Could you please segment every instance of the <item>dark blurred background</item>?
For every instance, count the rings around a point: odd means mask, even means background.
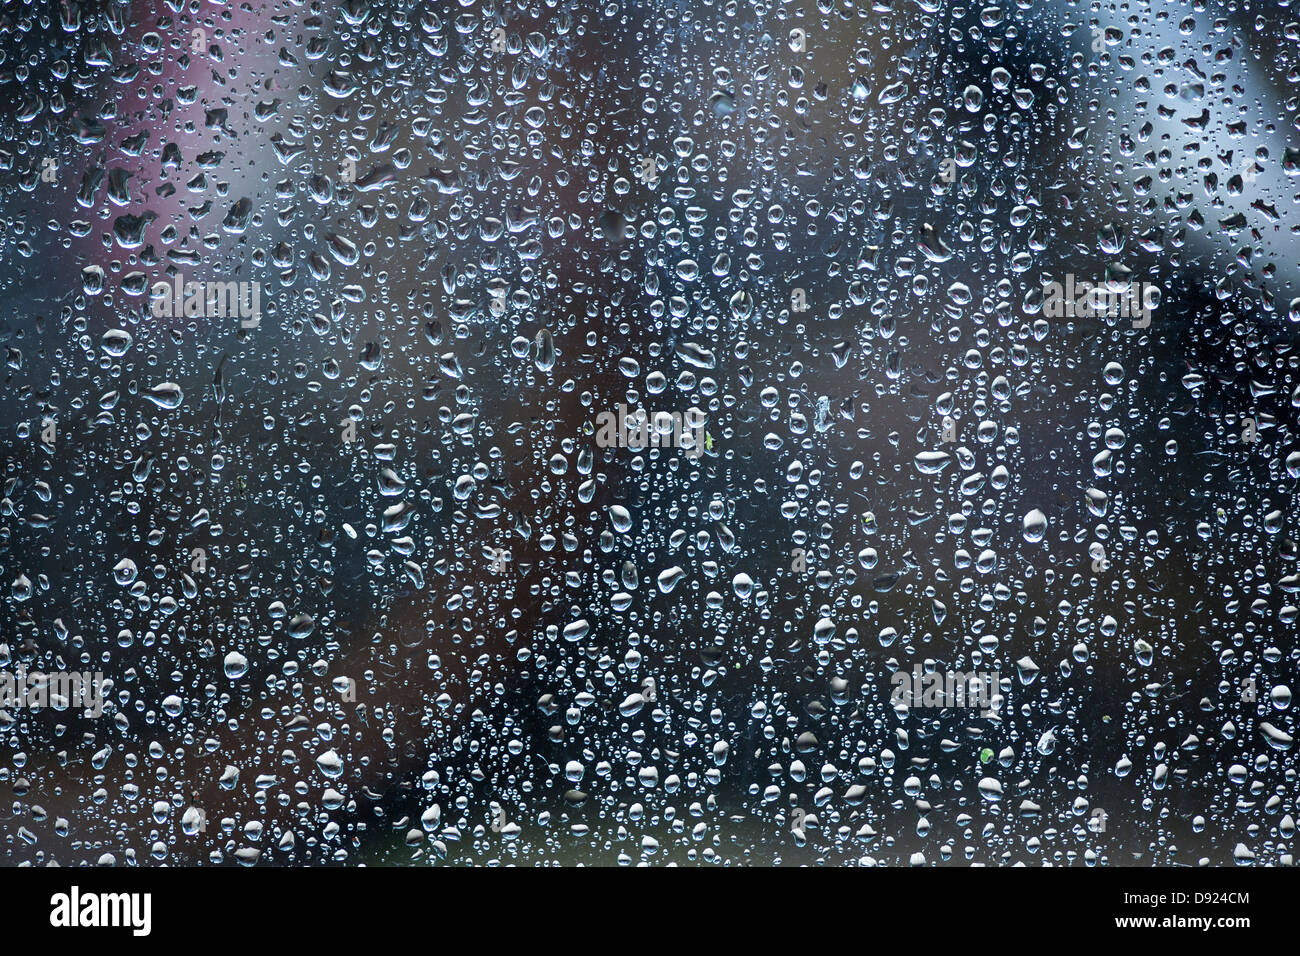
[[[1020,3],[974,7],[927,1],[901,4],[6,4],[0,22],[0,177],[6,486],[0,507],[1,667],[100,670],[114,683],[105,717],[9,710],[0,724],[7,864],[352,864],[1169,864],[1289,863],[1294,825],[1295,519],[1295,240],[1296,30],[1288,5]],[[616,406],[707,411],[710,449],[698,464],[680,452],[596,448],[595,416]],[[938,670],[997,670],[1004,680],[1000,715],[891,707],[889,673],[930,660]],[[1042,285],[1069,275],[1158,286],[1153,323],[1042,316]],[[144,290],[178,271],[188,280],[261,282],[262,320],[152,317]]]

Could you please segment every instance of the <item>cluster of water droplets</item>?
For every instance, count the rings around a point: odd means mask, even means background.
[[[1286,7],[1209,3],[941,2],[433,3],[372,1],[12,5],[0,15],[0,200],[5,471],[0,496],[0,672],[102,674],[103,712],[0,705],[0,787],[10,793],[5,862],[44,863],[1072,864],[1290,862],[1294,851],[1297,540],[1297,228],[1299,28]],[[895,691],[914,676],[989,675],[991,699],[956,707]],[[1084,283],[1152,306],[1134,315],[1061,308],[1060,292]],[[703,413],[700,445],[681,441],[689,409]],[[621,432],[637,411],[648,424],[640,446]]]

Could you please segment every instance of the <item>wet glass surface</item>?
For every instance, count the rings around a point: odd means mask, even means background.
[[[86,0],[0,10],[0,261],[4,486],[0,491],[0,770],[4,864],[313,864],[1130,865],[1289,863],[1294,850],[1297,541],[1300,102],[1300,19],[1290,4],[1167,2],[514,3],[126,3]]]

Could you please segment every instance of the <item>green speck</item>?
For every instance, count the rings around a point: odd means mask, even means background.
[[[994,751],[987,747],[982,749],[979,756],[981,763],[987,764],[994,758]]]

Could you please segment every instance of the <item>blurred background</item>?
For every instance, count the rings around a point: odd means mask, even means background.
[[[1290,864],[1295,815],[1296,355],[1297,18],[1287,3],[628,3],[67,3],[5,3],[0,21],[0,193],[5,485],[0,503],[0,668],[99,671],[112,683],[102,718],[28,707],[0,711],[5,864],[1100,865]],[[597,447],[597,415],[618,407],[707,412],[707,453]],[[895,705],[889,676],[915,667],[1000,675],[998,712]],[[1047,318],[1042,288],[1066,277],[1160,290],[1149,328],[1115,316]],[[152,315],[149,288],[180,281],[259,283],[260,318]]]

